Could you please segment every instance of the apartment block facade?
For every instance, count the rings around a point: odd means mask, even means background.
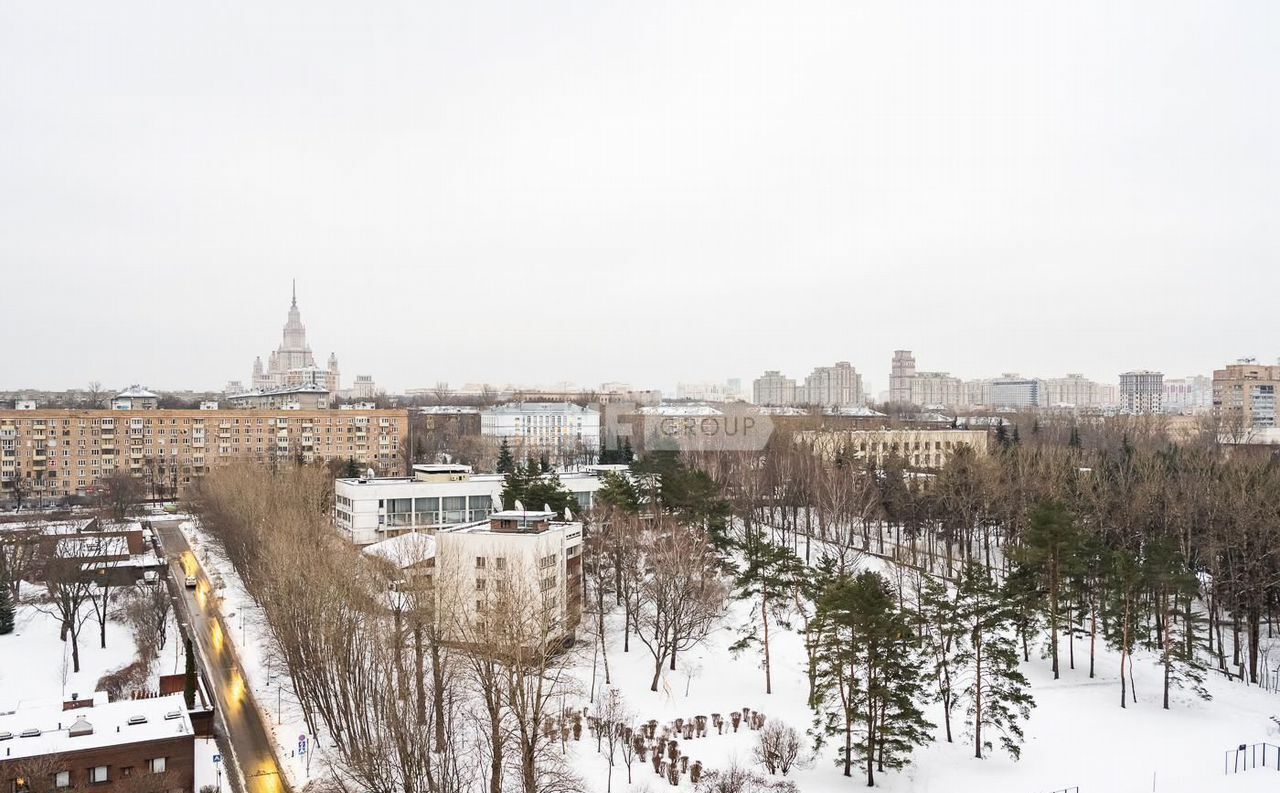
[[[307,462],[354,459],[362,466],[385,474],[399,469],[399,443],[408,431],[408,413],[404,410],[343,411],[321,410],[46,410],[0,412],[0,499],[13,496],[16,489],[29,499],[93,495],[104,478],[120,470],[163,487],[170,494],[181,495],[194,480],[216,466],[239,462],[266,463],[281,459],[301,459]]]
[[[1280,386],[1280,365],[1269,366],[1244,361],[1213,372],[1213,407],[1225,425],[1242,429],[1268,430],[1277,427],[1276,396]]]
[[[1159,413],[1163,411],[1163,373],[1150,370],[1136,370],[1120,374],[1120,411],[1129,414],[1140,414]]]

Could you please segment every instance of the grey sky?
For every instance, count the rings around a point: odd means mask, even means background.
[[[337,351],[346,381],[362,372],[395,389],[449,382],[627,381],[670,388],[678,380],[749,378],[770,367],[801,377],[815,364],[847,359],[880,391],[895,347],[915,349],[920,366],[972,377],[1010,371],[1049,376],[1077,370],[1111,382],[1123,368],[1161,368],[1173,375],[1203,372],[1240,355],[1280,356],[1276,219],[1280,201],[1280,3],[1122,3],[608,2],[0,2],[0,299],[9,342],[0,388],[141,382],[157,387],[219,387],[279,342],[292,276],[316,355]]]

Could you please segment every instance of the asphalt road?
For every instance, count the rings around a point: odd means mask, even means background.
[[[231,746],[232,758],[223,753],[224,775],[236,774],[236,789],[249,793],[281,793],[288,790],[287,782],[279,770],[272,747],[273,743],[259,710],[251,701],[233,645],[226,640],[229,630],[215,605],[212,585],[201,567],[196,564],[187,540],[178,527],[180,520],[153,520],[152,524],[160,539],[168,562],[172,589],[178,593],[180,620],[186,623],[199,661],[214,692],[220,729]],[[197,577],[197,588],[188,590],[183,584],[188,572]]]

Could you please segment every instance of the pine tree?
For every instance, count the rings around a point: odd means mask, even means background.
[[[740,630],[740,639],[731,646],[732,651],[739,652],[759,642],[761,648],[767,695],[772,693],[772,678],[770,636],[770,615],[785,608],[785,595],[793,590],[805,570],[800,560],[787,548],[768,541],[761,529],[757,525],[747,529],[742,540],[735,544],[744,560],[734,576],[735,595],[741,599],[759,599],[753,604],[751,617]],[[757,636],[757,628],[762,631]]]
[[[932,675],[935,681],[937,701],[942,704],[946,742],[953,742],[951,718],[956,702],[956,656],[959,650],[960,638],[960,623],[956,609],[957,604],[944,583],[932,576],[924,576],[919,586],[918,603],[918,615],[921,628],[921,648],[923,653],[926,671]]]
[[[4,578],[0,578],[0,635],[11,634],[15,626],[15,610],[11,594],[10,582]]]
[[[957,582],[955,610],[962,640],[955,664],[964,682],[958,690],[958,700],[966,704],[966,725],[973,733],[975,757],[982,759],[984,750],[992,749],[991,732],[996,731],[1003,749],[1016,760],[1020,755],[1023,732],[1020,723],[1028,718],[1034,701],[1028,691],[1028,681],[1018,668],[1018,656],[1015,641],[1009,629],[1015,620],[1016,610],[1005,592],[990,578],[987,570],[974,562],[965,565]]]
[[[1082,445],[1078,427],[1073,425],[1071,431],[1068,443],[1069,447],[1077,449],[1081,448]]]
[[[1127,707],[1127,697],[1131,697],[1136,703],[1136,691],[1131,691],[1132,665],[1132,654],[1137,638],[1137,629],[1142,613],[1145,585],[1142,567],[1135,555],[1125,549],[1109,553],[1106,582],[1107,586],[1104,621],[1108,642],[1120,652],[1121,707]]]
[[[353,456],[348,458],[344,474],[346,478],[358,478],[361,474],[359,467],[354,457]]]
[[[507,439],[504,437],[501,442],[499,452],[496,468],[496,473],[509,474],[514,472],[516,467],[514,461]]]
[[[551,471],[552,467],[547,453],[543,452],[540,456],[539,461],[539,465],[540,473],[546,473]]]
[[[1050,630],[1050,649],[1054,679],[1060,678],[1059,649],[1059,633],[1061,625],[1061,598],[1064,580],[1069,572],[1068,568],[1074,553],[1076,534],[1073,518],[1062,504],[1055,502],[1042,502],[1033,508],[1018,556],[1018,562],[1037,574],[1044,594]]]
[[[1009,441],[1007,431],[1003,419],[997,418],[997,423],[995,433],[995,442],[998,448],[1003,449],[1008,447]]]
[[[631,465],[635,459],[635,455],[631,445],[629,437],[625,437],[623,442],[620,463]]]
[[[865,767],[868,786],[874,786],[875,772],[906,765],[913,747],[927,743],[932,725],[925,719],[917,701],[923,696],[918,657],[912,650],[911,618],[899,607],[897,594],[879,574],[864,571],[855,578],[843,577],[828,587],[819,601],[817,619],[821,626],[818,640],[819,690],[816,700],[817,726],[826,736],[841,738],[837,761],[849,777],[855,760]]]
[[[1189,569],[1176,545],[1166,538],[1159,538],[1148,545],[1143,567],[1143,573],[1150,591],[1155,620],[1155,635],[1149,635],[1144,644],[1159,655],[1163,674],[1163,709],[1169,709],[1170,688],[1189,688],[1199,697],[1208,700],[1211,696],[1203,685],[1206,669],[1200,658],[1194,636],[1202,633],[1196,629],[1202,626],[1202,618],[1191,609],[1182,609],[1181,605],[1194,600],[1199,594],[1199,585],[1194,572]]]
[[[192,643],[189,638],[184,640],[184,646],[186,662],[185,667],[184,698],[187,708],[194,709],[196,684],[196,666]]]

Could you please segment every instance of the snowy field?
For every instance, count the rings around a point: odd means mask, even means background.
[[[1076,642],[1076,670],[1068,670],[1064,642],[1062,679],[1053,682],[1049,662],[1035,657],[1023,666],[1037,704],[1027,725],[1021,760],[1015,762],[998,752],[978,761],[953,720],[957,743],[945,744],[940,705],[925,711],[936,724],[938,741],[915,752],[912,764],[902,770],[877,773],[877,789],[918,793],[1043,793],[1079,785],[1080,793],[1200,793],[1204,791],[1255,791],[1280,789],[1280,773],[1272,766],[1229,776],[1223,773],[1224,751],[1241,743],[1280,742],[1280,731],[1269,717],[1280,714],[1280,694],[1228,681],[1214,671],[1206,682],[1214,700],[1203,702],[1189,693],[1174,692],[1169,712],[1161,708],[1161,674],[1150,655],[1137,654],[1134,672],[1139,701],[1119,708],[1118,655],[1099,652],[1096,678],[1089,680],[1087,643]],[[676,672],[665,671],[657,693],[648,691],[653,669],[651,655],[633,636],[629,654],[621,653],[621,613],[611,614],[609,658],[612,679],[639,723],[652,718],[662,722],[749,707],[804,732],[811,726],[803,645],[798,633],[779,630],[773,636],[773,695],[765,695],[764,675],[757,649],[735,658],[727,649],[738,637],[733,627],[747,621],[751,604],[736,601],[724,625],[702,645],[679,659]],[[708,768],[724,767],[731,759],[763,772],[751,757],[756,734],[743,727],[739,733],[680,742],[682,751]],[[804,793],[820,793],[865,788],[865,776],[844,777],[829,746],[807,766],[788,775]],[[605,791],[607,762],[595,749],[595,741],[586,732],[570,749],[575,769],[588,780],[588,791]],[[649,766],[636,763],[632,769],[634,784],[626,785],[626,766],[614,766],[613,791],[658,791],[672,787]],[[574,673],[586,696],[591,687],[591,647]],[[597,663],[596,700],[603,687],[603,672]],[[680,788],[692,788],[685,776]]]
[[[109,620],[107,626],[107,648],[100,648],[99,626],[92,618],[86,621],[79,638],[81,669],[79,673],[72,672],[71,644],[60,640],[60,619],[23,603],[15,609],[15,632],[0,637],[0,707],[8,711],[20,703],[58,701],[74,693],[83,698],[92,698],[97,680],[105,674],[132,662],[137,654],[133,637],[125,626]],[[24,587],[24,595],[37,590]]]

